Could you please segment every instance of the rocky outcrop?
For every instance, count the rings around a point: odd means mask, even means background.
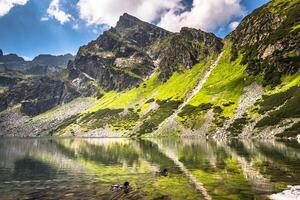
[[[175,33],[167,39],[161,48],[159,56],[160,63],[159,64],[161,71],[160,78],[164,81],[168,79],[175,71],[182,72],[187,69],[190,69],[193,65],[202,61],[207,61],[210,56],[214,54],[217,55],[221,52],[223,45],[222,40],[211,33],[207,33],[196,29],[185,27],[181,29],[180,33]]]
[[[25,73],[21,71],[10,70],[6,70],[4,71],[0,71],[0,87],[11,87],[15,85],[19,82],[27,78]]]
[[[24,80],[13,86],[9,88],[7,92],[1,95],[1,106],[0,104],[1,111],[5,109],[10,106],[21,104],[21,111],[26,114],[32,116],[46,111],[60,104],[69,102],[79,95],[72,87],[60,80],[55,80],[48,77],[39,77],[37,78],[32,78],[28,80]]]
[[[68,66],[70,73],[69,79],[73,80],[79,78],[82,73],[86,74],[96,81],[99,86],[106,91],[113,90],[122,90],[137,85],[152,72],[155,67],[152,57],[147,51],[153,43],[160,41],[169,35],[169,32],[151,24],[142,21],[125,13],[119,20],[116,27],[104,32],[99,38],[80,48],[77,54],[75,61],[70,63]]]
[[[293,74],[300,70],[300,30],[298,25],[300,22],[300,4],[295,1],[288,0],[290,1],[272,1],[264,6],[256,10],[250,15],[245,18],[233,33],[232,33],[226,38],[231,40],[236,45],[233,54],[240,49],[244,55],[243,64],[248,64],[247,73],[255,75],[262,74],[264,78],[265,84],[275,85],[280,83],[280,79],[283,74]]]
[[[33,66],[25,70],[26,73],[33,75],[49,75],[55,72],[57,72],[61,69],[60,67],[44,65],[33,65]]]

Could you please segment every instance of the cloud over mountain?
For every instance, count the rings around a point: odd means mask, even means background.
[[[241,5],[240,0],[194,0],[190,9],[186,8],[182,0],[170,0],[166,1],[156,0],[133,0],[129,1],[119,0],[104,0],[100,1],[94,0],[79,0],[77,6],[80,14],[79,15],[81,19],[85,20],[88,25],[97,24],[106,24],[112,26],[114,26],[120,16],[125,12],[129,13],[143,20],[150,22],[156,22],[160,26],[171,31],[179,31],[181,27],[187,26],[202,29],[208,31],[212,31],[227,25],[235,19],[235,18],[243,16],[245,13],[243,8]]]
[[[50,18],[54,18],[60,22],[62,24],[69,22],[72,17],[71,15],[63,11],[60,7],[60,0],[52,0],[47,10],[47,17],[42,17],[41,20],[44,21],[49,19]]]
[[[166,1],[156,0],[132,0],[128,1],[120,0],[100,0],[102,1],[94,0],[79,0],[77,5],[80,14],[80,18],[86,21],[88,25],[95,24],[106,24],[110,26],[114,26],[121,15],[126,12],[139,18],[145,21],[150,22],[159,19],[163,15],[169,10],[173,10],[179,8],[181,5],[181,0],[170,0]]]

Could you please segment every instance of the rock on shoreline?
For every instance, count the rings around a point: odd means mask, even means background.
[[[288,186],[288,189],[276,194],[272,194],[270,197],[271,200],[300,200],[300,185],[295,185],[297,186]]]

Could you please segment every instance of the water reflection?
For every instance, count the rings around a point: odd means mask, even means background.
[[[174,139],[167,138],[140,140],[118,139],[106,139],[71,138],[67,139],[0,139],[0,199],[147,199],[266,199],[268,195],[285,189],[287,185],[293,185],[300,184],[300,144],[296,141],[243,141],[235,140],[218,142],[199,139]],[[109,191],[109,186],[114,183],[122,183],[129,180],[132,190],[127,194],[119,194]],[[170,175],[166,177],[158,177],[155,173],[165,168],[169,170]]]

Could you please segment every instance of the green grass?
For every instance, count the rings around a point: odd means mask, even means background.
[[[296,123],[289,128],[285,130],[281,133],[276,135],[276,136],[281,137],[297,137],[295,136],[300,135],[300,122]]]
[[[291,9],[294,5],[298,3],[297,2],[296,0],[273,0],[272,2],[268,4],[267,9],[274,14],[284,14],[290,10],[288,9]]]
[[[297,90],[297,87],[295,86],[285,91],[269,95],[264,95],[262,98],[262,102],[258,105],[260,105],[260,107],[258,111],[259,114],[263,114],[280,106],[285,103],[288,99],[292,98],[294,94]]]
[[[182,73],[175,72],[169,80],[163,83],[158,80],[159,73],[154,74],[151,78],[143,82],[139,86],[128,91],[118,93],[114,91],[107,93],[100,99],[97,105],[84,112],[94,112],[98,110],[106,108],[115,109],[125,109],[129,107],[133,107],[140,108],[150,99],[159,100],[167,100],[165,99],[174,100],[181,100],[185,97],[187,93],[193,89],[198,80],[210,64],[210,60],[211,62],[215,56],[214,56],[206,63],[202,63],[196,64],[193,68]]]
[[[230,132],[232,136],[237,136],[241,133],[242,133],[244,127],[248,122],[249,119],[246,117],[242,117],[237,119],[231,124],[230,124],[229,128],[226,130]]]
[[[300,24],[296,25],[295,25],[292,27],[292,31],[299,31],[300,27]]]
[[[238,101],[243,92],[244,87],[250,84],[254,80],[248,76],[244,73],[246,66],[241,65],[242,56],[240,53],[237,58],[234,62],[230,62],[231,46],[227,44],[224,48],[224,53],[218,64],[211,74],[198,94],[195,95],[189,103],[190,105],[194,106],[198,106],[204,103],[211,103],[222,108],[225,116],[232,116],[234,113],[234,109],[238,106]],[[227,102],[232,102],[231,105],[227,106]]]
[[[265,95],[256,103],[254,109],[251,114],[256,113],[260,115],[270,111],[269,115],[259,120],[256,127],[260,127],[271,126],[278,124],[281,120],[300,116],[299,103],[300,96],[299,92],[300,80],[300,74],[299,72],[293,75],[286,75],[281,78],[282,83],[274,88],[270,87],[266,87]],[[279,110],[273,111],[279,107],[279,106],[283,106]]]
[[[300,87],[297,87],[296,90],[293,95],[292,98],[288,99],[284,105],[278,110],[273,111],[269,113],[269,115],[260,120],[256,125],[256,127],[274,126],[275,125],[279,123],[281,121],[288,118],[300,118],[300,108],[299,104],[300,100]]]
[[[146,117],[147,117],[143,122],[138,132],[139,136],[149,133],[151,133],[155,130],[156,130],[160,123],[162,123],[164,120],[165,119],[170,116],[175,112],[178,107],[182,102],[180,101],[165,100],[161,101],[157,100],[159,107],[157,110],[153,111],[150,112]]]
[[[187,127],[192,129],[193,130],[201,128],[203,124],[205,121],[205,115],[208,110],[212,108],[213,105],[209,103],[206,104],[204,103],[198,106],[186,105],[178,115],[177,120]]]
[[[281,80],[281,84],[277,86],[274,88],[270,87],[266,87],[266,95],[270,95],[282,92],[284,92],[295,86],[300,86],[300,72],[297,73],[293,75],[286,75],[282,76]]]
[[[197,64],[192,68],[181,73],[175,72],[173,74],[166,82],[159,81],[159,71],[150,78],[142,83],[137,87],[127,91],[121,92],[112,91],[105,94],[97,103],[97,104],[89,109],[82,112],[79,120],[82,126],[87,126],[90,128],[95,128],[104,127],[109,124],[114,129],[130,129],[135,125],[142,114],[146,114],[147,120],[143,119],[142,125],[139,134],[143,134],[153,130],[166,118],[172,114],[190,91],[194,88],[198,81],[205,71],[210,65],[215,56],[212,56],[205,64],[204,62]],[[154,103],[158,103],[159,107],[158,110],[151,110],[147,115],[145,112],[149,106]],[[131,110],[130,115],[120,115],[121,111]],[[116,113],[112,111],[119,111]]]
[[[286,15],[286,18],[278,29],[271,33],[270,38],[271,42],[272,41],[280,40],[283,36],[287,36],[290,32],[294,32],[295,28],[295,27],[299,26],[300,18],[300,3],[295,0],[276,0],[269,5],[269,9],[273,14],[280,15]]]

